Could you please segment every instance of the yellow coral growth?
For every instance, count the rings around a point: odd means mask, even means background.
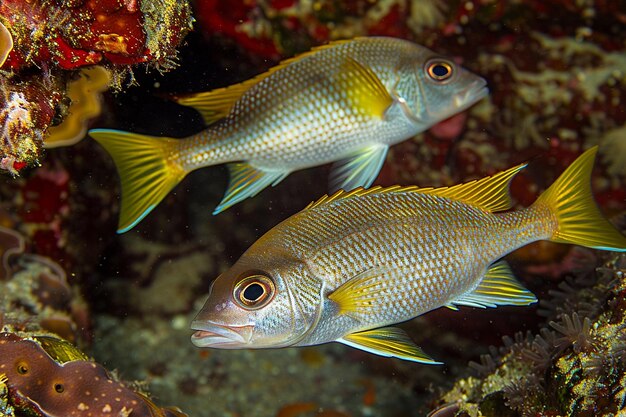
[[[70,82],[68,89],[68,95],[72,103],[69,109],[69,114],[65,120],[58,126],[50,127],[44,140],[44,147],[49,148],[67,146],[74,144],[81,140],[86,134],[88,119],[98,116],[101,110],[99,94],[107,89],[111,78],[109,72],[103,67],[96,66],[82,69],[80,73],[80,78],[74,81]]]
[[[0,68],[4,64],[10,52],[13,48],[13,40],[11,35],[7,28],[0,22]]]

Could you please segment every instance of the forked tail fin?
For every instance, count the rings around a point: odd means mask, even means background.
[[[557,219],[558,225],[557,230],[549,240],[556,242],[570,243],[597,249],[626,252],[626,237],[619,233],[600,212],[593,199],[591,187],[591,173],[598,148],[596,146],[586,151],[572,163],[554,183],[535,201],[535,206],[543,205],[549,207]]]
[[[121,180],[121,210],[117,233],[125,233],[141,221],[185,176],[188,172],[176,161],[174,156],[178,140],[172,138],[156,137],[115,130],[101,129],[89,130],[89,134],[112,155]]]

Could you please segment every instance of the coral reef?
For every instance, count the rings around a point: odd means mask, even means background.
[[[454,403],[454,416],[542,416],[565,415],[570,416],[621,415],[625,406],[626,336],[626,320],[624,297],[626,290],[626,255],[609,257],[598,270],[581,274],[559,285],[559,290],[551,291],[552,301],[542,301],[542,315],[546,316],[548,324],[540,329],[538,334],[518,333],[514,338],[506,337],[502,348],[491,348],[491,353],[482,355],[480,363],[469,363],[481,376],[458,380],[450,391],[441,396],[441,403]]]
[[[365,35],[390,35],[411,39],[456,60],[489,80],[490,96],[480,104],[416,137],[392,148],[377,183],[440,186],[478,178],[528,160],[530,166],[512,183],[514,199],[525,207],[584,149],[599,143],[601,153],[593,177],[594,196],[608,216],[626,211],[625,165],[626,29],[623,1],[451,0],[255,0],[234,2],[203,0],[193,2],[199,24],[180,47],[191,20],[187,1],[4,0],[0,2],[0,169],[20,176],[1,182],[0,188],[0,249],[3,265],[0,281],[0,318],[29,349],[44,349],[58,371],[64,363],[42,341],[26,336],[55,334],[73,342],[109,369],[117,368],[124,380],[141,380],[160,404],[176,404],[192,415],[307,417],[340,415],[390,417],[422,416],[434,409],[433,416],[470,415],[531,416],[624,414],[624,258],[603,258],[598,253],[541,242],[508,257],[516,276],[542,300],[539,307],[449,311],[440,309],[403,325],[420,346],[446,363],[439,367],[426,367],[380,358],[337,345],[264,351],[197,350],[190,343],[188,326],[214,279],[263,233],[326,191],[327,166],[298,172],[245,204],[214,217],[209,210],[221,197],[227,181],[225,170],[218,168],[195,172],[129,235],[115,236],[119,183],[109,157],[89,140],[41,153],[53,141],[81,137],[81,105],[69,93],[82,82],[97,80],[82,75],[91,60],[108,71],[117,95],[105,95],[99,126],[181,138],[204,128],[198,115],[167,100],[163,96],[224,86],[250,78],[285,58],[331,39]],[[0,415],[19,415],[10,381],[0,374]],[[72,22],[98,11],[110,29],[94,20]],[[176,55],[180,66],[168,72]],[[143,67],[158,67],[162,71],[144,71]],[[593,268],[602,262],[598,278]],[[70,125],[79,133],[67,133]]]
[[[55,262],[45,257],[23,252],[26,246],[23,237],[10,229],[0,227],[0,234],[2,243],[3,273],[0,282],[0,312],[2,316],[1,324],[11,325],[26,330],[46,330],[74,342],[86,342],[89,338],[89,317],[88,308],[80,295],[69,284],[64,270]]]
[[[11,33],[8,30],[1,22],[0,25],[0,67],[3,65],[12,49],[13,49],[13,41]]]
[[[123,1],[76,1],[62,2],[42,0],[33,1],[7,0],[0,3],[0,63],[0,144],[0,168],[16,176],[25,166],[38,164],[49,126],[61,124],[70,111],[68,103],[77,98],[77,82],[73,80],[77,69],[96,64],[107,65],[112,75],[110,83],[119,90],[125,77],[132,76],[131,65],[145,63],[162,71],[175,67],[176,48],[190,28],[191,20],[189,5],[186,1],[161,0]],[[69,130],[67,141],[81,132],[67,127],[56,131],[54,141],[58,142],[58,135]],[[79,84],[83,88],[94,88],[85,83]],[[68,124],[75,124],[75,120],[69,120]]]

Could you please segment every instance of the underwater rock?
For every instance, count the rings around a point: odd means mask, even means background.
[[[181,417],[186,415],[176,409],[161,409],[155,406],[144,393],[131,388],[115,379],[100,365],[88,359],[73,343],[87,344],[91,341],[89,308],[77,290],[68,283],[65,271],[55,262],[42,256],[23,252],[26,245],[22,236],[10,229],[0,227],[0,252],[3,262],[3,273],[0,279],[0,416],[34,415],[41,417],[98,416],[124,416]]]
[[[88,360],[82,353],[61,340],[43,336],[41,343],[37,336],[22,337],[17,334],[9,332],[0,332],[0,381],[6,388],[4,409],[10,407],[25,414],[46,417],[91,417],[96,416],[145,417],[176,417],[187,416],[177,409],[161,409],[151,402],[146,395],[135,391],[115,379],[100,365]]]
[[[0,227],[0,236],[2,236],[4,273],[0,283],[0,323],[24,330],[44,330],[58,335],[72,342],[86,342],[89,338],[89,310],[84,300],[68,283],[65,271],[55,262],[43,256],[22,253],[24,246],[23,238],[12,230]]]

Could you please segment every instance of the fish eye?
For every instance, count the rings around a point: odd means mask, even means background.
[[[251,274],[249,273],[244,275],[236,284],[233,292],[234,298],[241,307],[249,310],[258,309],[268,304],[275,294],[275,285],[273,281],[268,275],[262,273],[254,272]]]
[[[429,77],[433,80],[439,82],[445,81],[450,79],[454,73],[454,68],[453,64],[449,61],[440,59],[436,59],[427,62],[426,67],[426,71]]]

